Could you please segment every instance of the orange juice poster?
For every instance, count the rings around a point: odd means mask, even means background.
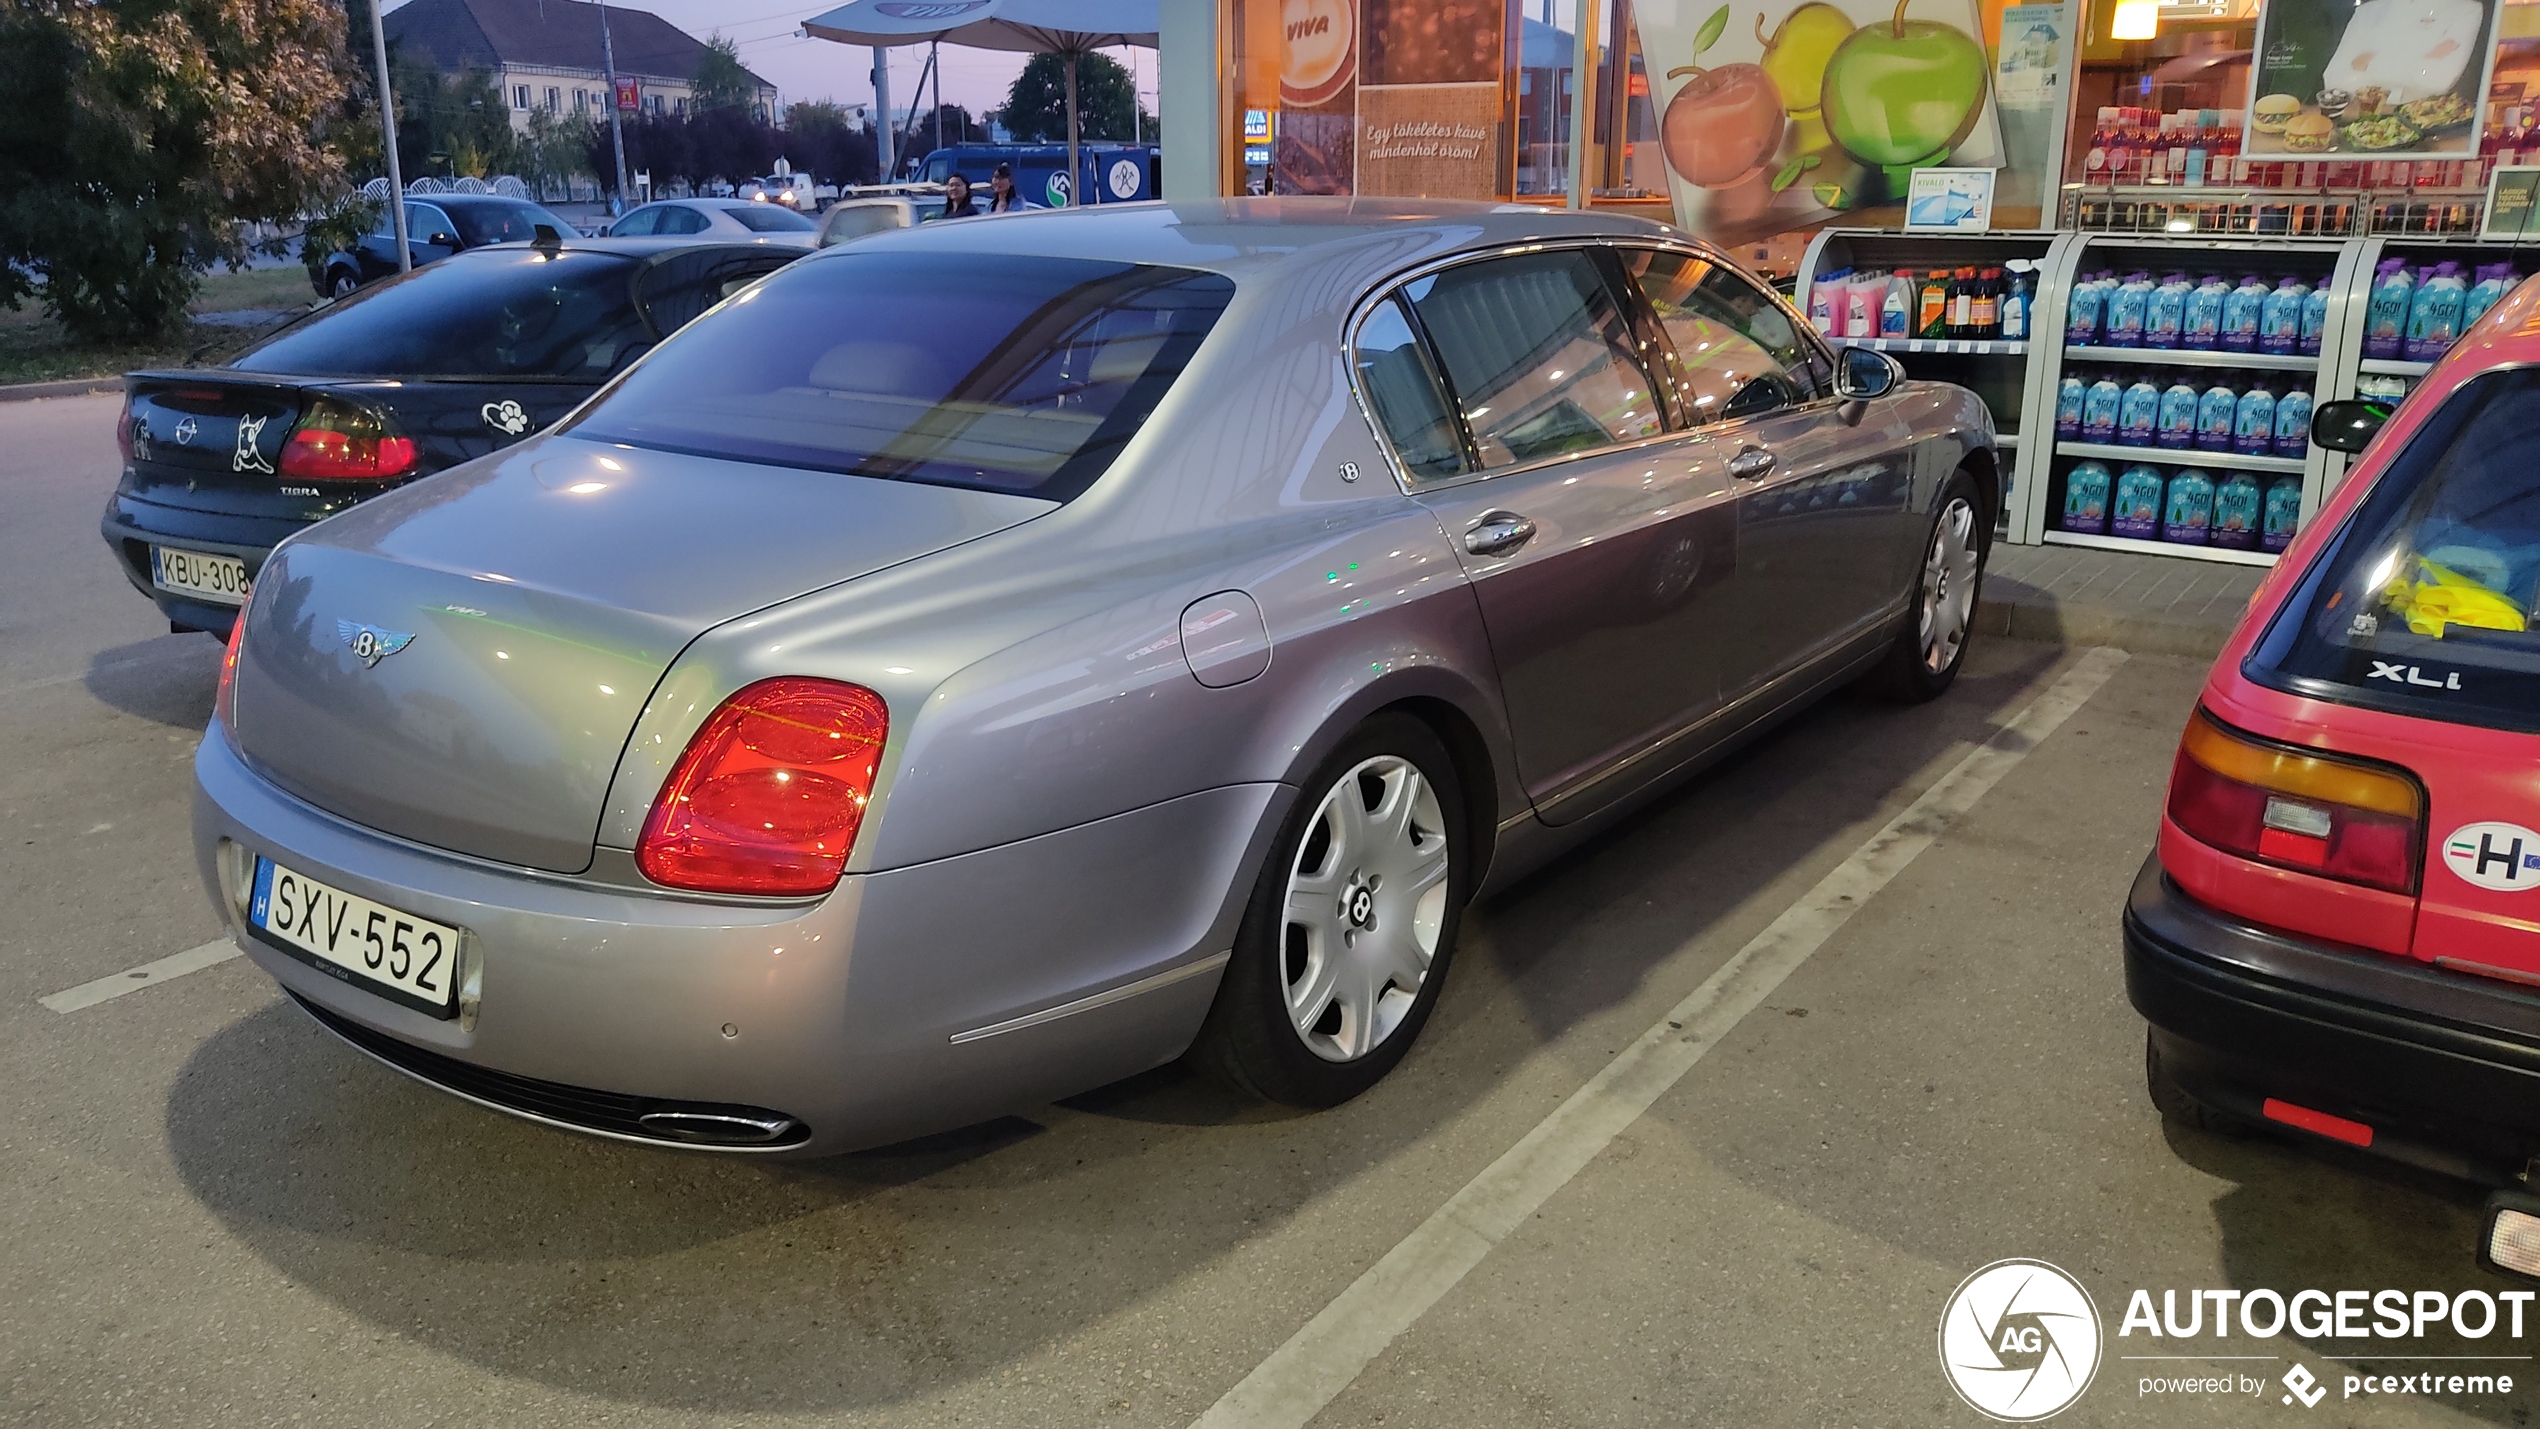
[[[1730,241],[1834,221],[1864,221],[1872,209],[1897,214],[1918,168],[2000,168],[2005,156],[1980,15],[1973,0],[1640,0],[1637,10],[1645,56],[1658,90],[1662,149],[1677,217],[1687,228]]]

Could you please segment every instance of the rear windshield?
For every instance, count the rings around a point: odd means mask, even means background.
[[[640,260],[613,254],[567,251],[550,258],[526,248],[458,254],[320,310],[244,353],[230,365],[243,370],[307,375],[552,378],[599,381],[651,338],[635,303],[634,280]]]
[[[2312,568],[2245,666],[2251,678],[2277,688],[2407,714],[2528,732],[2540,731],[2540,634],[2530,622],[2540,603],[2540,368],[2487,372],[2460,387],[2413,437]]]
[[[811,219],[791,209],[768,203],[733,204],[726,210],[733,219],[754,232],[815,232],[818,227]]]
[[[979,254],[872,253],[834,249],[792,265],[668,344],[587,410],[571,429],[585,438],[731,459],[1069,499],[1097,478],[1160,402],[1234,294],[1232,282],[1216,274],[1133,263]]]
[[[542,224],[552,227],[559,236],[570,237],[580,232],[572,224],[538,205],[523,201],[443,204],[460,230],[460,235],[470,247],[507,242],[525,242],[533,240],[535,226]]]

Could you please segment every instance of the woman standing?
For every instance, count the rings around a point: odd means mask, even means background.
[[[980,211],[973,202],[969,182],[964,176],[956,173],[948,177],[945,186],[945,203],[942,211],[937,217],[943,219],[977,216]]]

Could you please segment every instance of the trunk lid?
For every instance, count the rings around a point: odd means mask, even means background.
[[[289,517],[302,514],[308,503],[305,497],[285,497],[277,468],[283,444],[311,398],[300,384],[269,379],[243,380],[207,373],[135,373],[127,377],[126,437],[132,452],[126,491],[163,504],[255,517]]]
[[[237,739],[248,758],[278,784],[319,807],[391,835],[504,862],[569,874],[587,868],[609,781],[637,715],[678,652],[704,629],[770,605],[1004,529],[1054,508],[1033,498],[755,465],[552,437],[390,493],[325,522],[280,548],[262,573],[235,682]]]

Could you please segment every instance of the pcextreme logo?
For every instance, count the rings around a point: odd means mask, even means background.
[[[2006,1259],[1982,1267],[1964,1280],[1946,1303],[1939,1330],[1939,1353],[1944,1372],[1955,1392],[1975,1411],[2001,1422],[2028,1423],[2048,1419],[2074,1403],[2090,1384],[2101,1359],[2101,1325],[2095,1306],[2080,1283],[2055,1265],[2036,1260]]]

